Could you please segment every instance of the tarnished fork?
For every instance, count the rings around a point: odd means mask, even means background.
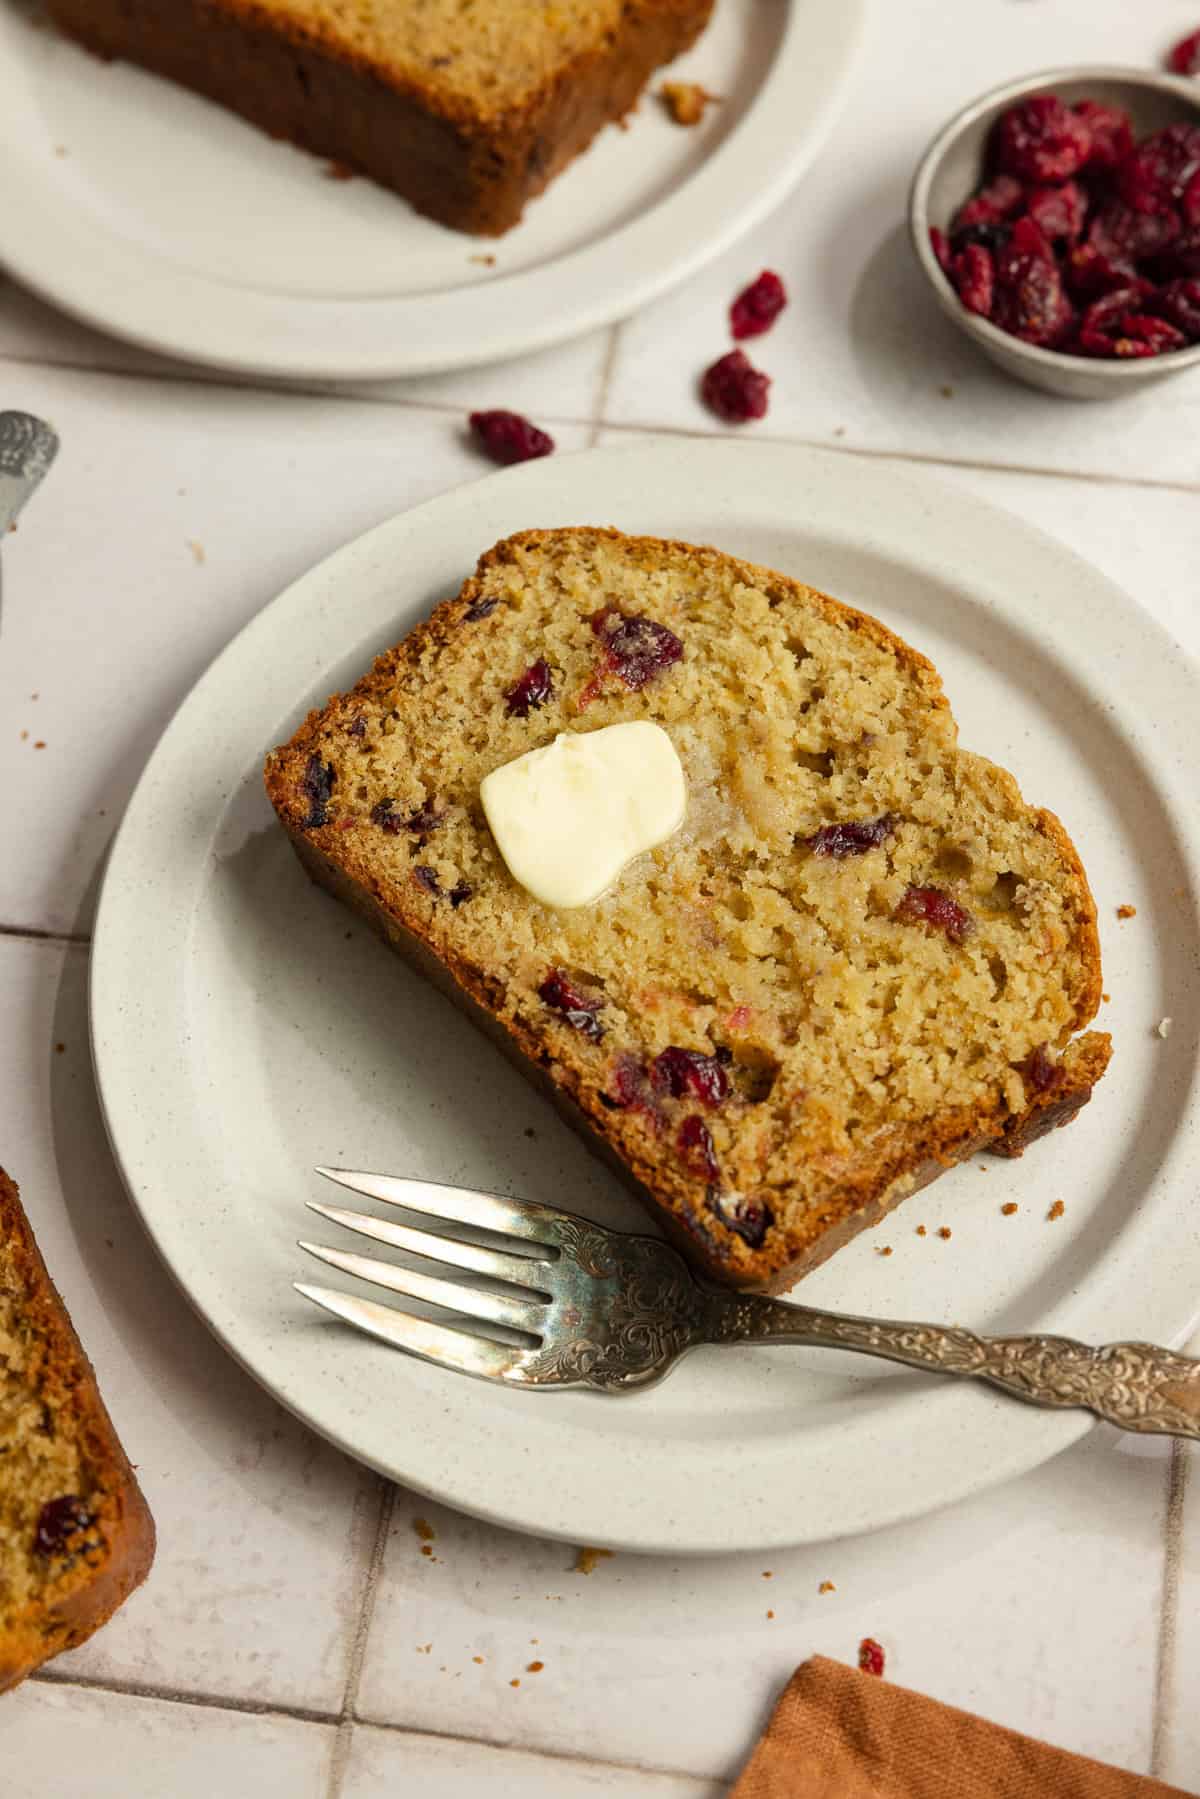
[[[309,1201],[310,1209],[332,1223],[421,1260],[421,1269],[301,1240],[301,1247],[327,1265],[446,1315],[447,1322],[332,1288],[296,1283],[297,1291],[346,1322],[390,1345],[454,1370],[526,1389],[586,1387],[620,1394],[660,1380],[683,1354],[701,1344],[772,1343],[853,1350],[943,1375],[980,1378],[1018,1398],[1043,1406],[1084,1408],[1125,1429],[1200,1438],[1200,1362],[1145,1342],[1093,1348],[1069,1338],[1041,1335],[986,1338],[960,1328],[848,1316],[700,1286],[676,1251],[657,1239],[613,1231],[554,1208],[479,1191],[384,1175],[320,1168],[327,1179],[428,1222],[412,1223]],[[504,1240],[503,1248],[471,1240],[480,1233]]]

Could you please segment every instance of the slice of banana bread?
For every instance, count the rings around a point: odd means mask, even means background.
[[[88,1638],[144,1579],[153,1561],[155,1534],[152,1518],[100,1397],[93,1372],[41,1258],[13,1182],[0,1169],[0,1692],[9,1688],[44,1661]]]
[[[624,1174],[692,1257],[730,1284],[778,1288],[806,1272],[905,1194],[982,1145],[1010,1154],[1080,1109],[1109,1060],[1107,1035],[1074,1036],[1095,1014],[1102,986],[1094,906],[1078,856],[1057,818],[1025,804],[1010,774],[957,746],[955,725],[934,667],[877,621],[783,576],[709,549],[585,528],[524,533],[494,547],[462,590],[267,758],[267,791],[306,867],[467,1006]],[[556,736],[631,719],[651,719],[669,734],[686,772],[690,800],[683,829],[637,861],[595,905],[554,913],[510,877],[482,815],[480,780],[494,768]]]
[[[49,0],[49,10],[60,26],[103,57],[132,60],[220,102],[277,137],[285,138],[392,188],[423,213],[460,231],[497,236],[518,223],[524,207],[603,127],[631,109],[654,69],[688,47],[708,22],[712,0],[437,0]]]

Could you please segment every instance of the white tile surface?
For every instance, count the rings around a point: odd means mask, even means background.
[[[277,1716],[266,1717],[40,1683],[28,1683],[0,1700],[0,1786],[7,1799],[128,1799],[135,1794],[168,1799],[223,1799],[323,1799],[334,1728]]]
[[[969,6],[948,6],[941,0],[874,5],[853,92],[834,134],[802,185],[764,224],[696,278],[644,311],[622,331],[607,416],[613,420],[709,431],[717,427],[695,393],[702,369],[730,347],[726,309],[738,290],[764,266],[781,273],[792,303],[770,335],[744,345],[752,360],[775,378],[768,420],[742,429],[961,460],[1200,482],[1200,374],[1173,380],[1143,397],[1114,404],[1070,403],[1026,389],[995,370],[937,308],[907,244],[906,189],[925,146],[945,121],[971,99],[1010,78],[1085,60],[1155,67],[1173,38],[1195,26],[1195,7],[1178,0],[1138,10],[1123,0],[1057,0],[1050,6],[1015,0],[973,0]]]
[[[717,1799],[726,1789],[724,1783],[563,1760],[445,1738],[413,1735],[359,1725],[355,1731],[342,1794],[344,1799],[380,1799],[384,1794],[420,1793],[422,1799],[540,1799],[661,1799]]]
[[[347,391],[364,400],[398,400],[466,410],[492,406],[507,406],[555,419],[591,419],[609,349],[610,333],[606,328],[534,355],[474,370],[419,378],[353,384]],[[253,385],[234,377],[168,359],[102,333],[65,315],[27,290],[0,275],[0,358],[68,367],[203,381],[218,385]],[[337,393],[338,383],[316,381],[297,384],[311,391]],[[287,385],[259,383],[284,391]]]
[[[853,1662],[864,1634],[882,1642],[895,1680],[1062,1745],[1145,1772],[1150,1752],[1167,1449],[1161,1442],[1133,1445],[1102,1431],[1031,1476],[934,1518],[862,1539],[753,1560],[741,1557],[698,1562],[616,1556],[582,1576],[569,1547],[522,1538],[399,1495],[357,1701],[363,1718],[571,1754],[603,1752],[617,1760],[729,1780],[737,1773],[791,1671],[815,1651]],[[414,1518],[434,1526],[433,1555],[423,1555]],[[1104,1652],[1080,1657],[1080,1646],[1103,1642]]]
[[[6,1095],[2,1162],[18,1184],[49,1268],[67,1303],[157,1521],[160,1549],[149,1579],[101,1633],[55,1665],[63,1673],[337,1712],[341,1705],[359,1587],[377,1508],[377,1483],[288,1418],[219,1348],[160,1266],[120,1187],[98,1112],[88,1050],[85,950],[0,937],[0,1091]]]
[[[9,823],[22,854],[0,859],[0,923],[69,933],[89,929],[99,866],[130,791],[159,733],[196,678],[250,616],[313,563],[379,520],[491,469],[450,414],[197,384],[123,379],[9,365],[3,372],[3,403],[47,416],[63,438],[58,459],[3,550],[0,593],[0,782],[10,801]],[[583,442],[582,427],[558,432],[564,449]],[[464,575],[478,546],[464,548]]]

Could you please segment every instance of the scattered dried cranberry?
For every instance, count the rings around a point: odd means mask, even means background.
[[[840,822],[823,827],[803,841],[815,855],[839,860],[864,853],[877,846],[894,833],[897,822],[893,814],[886,814],[874,820]]]
[[[1110,172],[1128,155],[1133,145],[1131,120],[1123,110],[1090,100],[1077,102],[1073,110],[1087,125],[1091,138],[1091,148],[1085,168],[1091,173]]]
[[[328,817],[328,805],[336,780],[336,771],[331,763],[324,763],[318,753],[309,756],[301,786],[302,791],[309,803],[309,811],[303,822],[305,829],[315,829],[325,825]]]
[[[673,1046],[659,1053],[651,1067],[651,1080],[657,1092],[676,1099],[691,1096],[710,1108],[718,1107],[729,1096],[730,1084],[724,1067],[717,1057]]]
[[[95,1521],[95,1517],[79,1495],[65,1495],[48,1502],[41,1508],[35,1529],[33,1552],[44,1557],[62,1554],[73,1537],[87,1530]]]
[[[774,271],[763,270],[757,279],[740,293],[730,308],[731,331],[735,341],[761,335],[768,331],[787,304],[787,294],[781,278]]]
[[[858,1666],[860,1670],[878,1677],[883,1677],[885,1665],[885,1654],[881,1645],[873,1638],[865,1637],[860,1641],[858,1653]]]
[[[1048,243],[1033,221],[1023,218],[1016,223],[1009,241],[996,258],[996,286],[992,317],[1000,328],[1030,344],[1052,347],[1063,341],[1074,321],[1074,313]]]
[[[992,153],[997,170],[1024,180],[1043,183],[1064,181],[1084,166],[1093,145],[1088,122],[1053,95],[1038,95],[1011,108],[998,119],[992,138]]]
[[[1027,213],[1048,241],[1074,243],[1081,237],[1085,225],[1088,203],[1087,196],[1078,182],[1070,180],[1060,186],[1035,188],[1028,194]]]
[[[711,411],[726,422],[741,423],[766,416],[771,378],[753,367],[743,351],[734,349],[721,357],[705,371],[701,385],[702,398]]]
[[[671,630],[657,621],[644,616],[627,616],[613,609],[603,609],[591,617],[592,630],[604,642],[608,668],[617,675],[628,688],[636,691],[681,659],[683,652],[682,642]]]
[[[982,245],[971,243],[955,257],[951,273],[952,282],[966,310],[985,318],[991,317],[994,302],[996,266],[991,252]]]
[[[553,968],[538,988],[538,995],[548,1007],[561,1013],[572,1027],[593,1041],[599,1041],[604,1033],[597,1016],[602,1006],[602,999],[581,994],[561,971]]]
[[[1200,279],[1180,279],[1168,283],[1153,298],[1152,309],[1173,325],[1192,343],[1200,342]]]
[[[391,797],[384,797],[372,808],[371,820],[388,834],[397,835],[405,831],[417,836],[422,843],[435,831],[444,825],[448,816],[446,808],[437,806],[431,799],[408,815],[394,812]]]
[[[756,1250],[762,1246],[769,1228],[774,1222],[774,1215],[769,1205],[743,1196],[723,1195],[716,1186],[710,1185],[706,1194],[706,1207],[751,1248]]]
[[[553,439],[522,415],[502,409],[471,412],[469,416],[470,427],[490,457],[499,464],[509,465],[551,454],[555,447]]]
[[[954,216],[951,226],[952,237],[969,227],[991,226],[1014,217],[1021,208],[1024,192],[1023,184],[1010,175],[1002,174],[997,176],[962,205]]]
[[[1187,76],[1200,75],[1200,30],[1196,30],[1178,41],[1170,51],[1166,66],[1170,71]]]
[[[1022,1066],[1022,1073],[1027,1084],[1037,1093],[1044,1093],[1058,1086],[1064,1078],[1062,1067],[1050,1058],[1046,1044],[1036,1047]]]
[[[1117,186],[1120,197],[1136,211],[1151,213],[1170,212],[1181,199],[1193,177],[1200,168],[1200,126],[1175,124],[1151,135],[1136,145],[1117,170]]]
[[[971,914],[958,904],[948,892],[938,887],[909,885],[893,915],[897,921],[924,924],[932,930],[941,932],[953,943],[962,943],[972,932],[975,924]]]
[[[480,600],[476,602],[466,610],[462,616],[462,622],[467,623],[478,622],[492,614],[496,609],[499,603],[498,598],[492,597]]]
[[[679,1154],[688,1172],[696,1178],[714,1182],[719,1178],[720,1170],[710,1132],[702,1119],[697,1115],[690,1115],[681,1123],[676,1140]]]
[[[412,871],[413,877],[417,882],[421,886],[433,896],[438,896],[441,892],[440,883],[435,870],[427,865],[415,865]]]
[[[531,710],[538,709],[553,695],[553,684],[551,671],[546,661],[540,658],[527,668],[512,686],[505,692],[506,710],[509,716],[527,718]]]

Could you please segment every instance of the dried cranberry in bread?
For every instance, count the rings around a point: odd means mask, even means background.
[[[581,528],[523,533],[490,549],[465,587],[267,759],[268,793],[309,873],[355,908],[484,1024],[653,1207],[655,1216],[709,1273],[737,1286],[780,1288],[808,1270],[915,1187],[983,1145],[1009,1155],[1080,1109],[1108,1062],[1109,1037],[1081,1031],[1099,1005],[1101,976],[1094,904],[1078,856],[1057,818],[1025,804],[1011,775],[963,749],[934,667],[877,621],[781,575],[710,549]],[[478,790],[486,773],[557,735],[649,718],[669,733],[689,781],[688,819],[676,836],[632,865],[596,904],[556,914],[511,878],[483,817]]]
[[[86,1640],[144,1579],[153,1561],[155,1534],[152,1518],[100,1397],[93,1372],[38,1251],[14,1183],[0,1169],[0,1691],[7,1689],[49,1658]]]
[[[518,223],[524,207],[609,123],[629,112],[654,69],[686,49],[706,25],[714,0],[471,0],[223,0],[51,0],[48,8],[58,24],[102,57],[128,59],[192,88],[269,132],[333,160],[335,171],[363,173],[403,196],[420,212],[461,231],[497,236]]]

